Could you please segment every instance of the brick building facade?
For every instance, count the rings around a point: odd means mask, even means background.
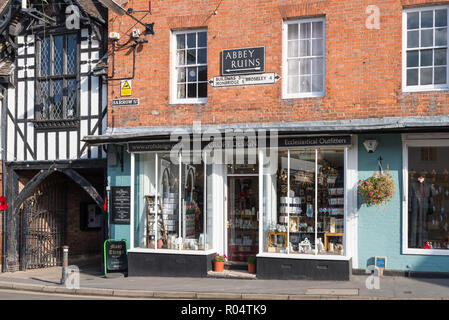
[[[130,240],[129,271],[131,275],[205,275],[216,253],[226,253],[232,265],[245,264],[249,254],[257,254],[258,278],[281,278],[347,279],[354,269],[364,269],[375,263],[377,257],[386,257],[386,269],[392,272],[448,272],[448,192],[446,155],[449,150],[448,120],[448,1],[318,1],[243,1],[150,1],[134,1],[122,5],[134,10],[133,15],[146,23],[154,23],[154,35],[142,35],[133,41],[131,33],[134,28],[142,28],[126,15],[116,15],[110,10],[108,30],[120,34],[120,40],[109,41],[109,74],[115,75],[108,83],[109,100],[121,99],[121,79],[132,80],[132,98],[139,98],[138,105],[112,106],[108,115],[108,131],[102,136],[89,135],[84,140],[94,145],[108,144],[108,187],[129,187],[131,191],[129,224],[111,223],[111,236]],[[200,164],[189,162],[190,154],[169,154],[171,134],[179,130],[175,138],[186,135],[194,141],[203,133],[203,142],[210,142],[210,136],[225,137],[225,131],[235,133],[261,129],[277,132],[279,149],[258,144],[256,163],[215,162],[207,157],[208,149],[198,145],[192,149],[205,156]],[[359,181],[386,170],[391,174],[395,189],[385,206],[369,206],[357,192]],[[256,73],[261,77],[273,73],[281,78],[264,84],[232,85],[233,81],[248,81],[247,75]],[[244,58],[255,50],[264,50],[264,73],[252,68],[257,62]],[[227,49],[236,51],[235,69],[223,70]],[[225,74],[243,70],[243,65],[248,67],[242,75],[226,78]],[[133,67],[133,45],[135,49],[135,71]],[[240,148],[232,144],[235,155]],[[194,216],[195,228],[189,229]],[[153,219],[160,219],[160,227]]]

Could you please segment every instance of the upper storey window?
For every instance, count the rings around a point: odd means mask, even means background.
[[[37,102],[38,106],[37,115],[37,120],[57,120],[72,119],[77,117],[76,97],[78,65],[77,42],[77,34],[66,34],[64,35],[51,35],[43,37],[39,42],[39,49],[37,53],[40,64],[38,69],[37,86]]]
[[[447,90],[449,87],[447,67],[448,55],[448,7],[427,7],[425,8],[417,8],[405,10],[403,16],[403,87],[404,91]]]
[[[207,87],[208,83],[207,76],[207,30],[189,30],[187,31],[177,31],[172,33],[172,68],[171,72],[172,84],[172,102],[177,103],[207,103]]]
[[[283,85],[283,98],[317,97],[325,95],[325,18],[310,19],[290,20],[284,22],[283,41],[283,72],[284,76]]]

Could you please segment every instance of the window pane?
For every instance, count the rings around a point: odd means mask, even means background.
[[[299,73],[299,60],[295,59],[293,60],[289,60],[288,63],[288,75],[290,76],[294,75],[298,75]]]
[[[177,65],[182,66],[180,65],[185,65],[186,63],[186,51],[184,50],[178,50],[177,55]]]
[[[311,59],[301,59],[300,62],[300,74],[302,75],[311,74]]]
[[[179,34],[176,36],[177,44],[177,49],[184,49],[185,47],[185,34]]]
[[[76,80],[74,79],[69,79],[71,80],[67,80],[67,90],[66,117],[68,118],[75,118],[76,116]]]
[[[190,33],[188,34],[187,35],[187,47],[190,48],[195,48],[196,46],[196,40],[197,34],[195,33]]]
[[[422,50],[421,53],[421,66],[431,66],[432,64],[432,60],[433,50]]]
[[[418,69],[411,69],[407,70],[407,86],[413,86],[418,85]]]
[[[197,80],[197,68],[195,67],[191,68],[188,68],[188,82],[196,82]]]
[[[198,64],[207,64],[207,49],[198,49]]]
[[[54,65],[54,69],[53,73],[54,75],[58,75],[63,74],[63,53],[64,48],[63,44],[64,38],[63,36],[55,36],[54,39],[54,59],[53,57]]]
[[[317,40],[312,40],[312,55],[315,56],[319,56],[323,55],[323,40],[319,39]]]
[[[419,59],[419,51],[408,51],[407,54],[407,67],[418,67]]]
[[[197,84],[195,83],[189,83],[187,87],[187,97],[190,98],[196,98],[197,96]]]
[[[421,248],[430,247],[434,249],[448,249],[447,229],[449,221],[449,212],[447,209],[447,173],[445,173],[449,156],[449,147],[409,147],[408,152],[408,243],[409,248]]]
[[[77,39],[76,35],[68,35],[67,38],[67,72],[68,74],[72,74],[76,73],[77,57]]]
[[[435,49],[434,52],[434,65],[446,65],[447,49]]]
[[[309,39],[311,36],[311,23],[301,23],[300,26],[300,38],[303,39]]]
[[[436,10],[435,13],[435,25],[436,27],[440,27],[447,26],[447,9],[442,9],[444,10]]]
[[[39,102],[41,107],[40,114],[40,118],[38,119],[49,119],[50,105],[50,90],[49,81],[40,81],[38,84],[39,93],[38,91]]]
[[[325,255],[333,254],[336,255],[344,255],[344,187],[344,151],[338,150],[318,150],[318,214],[317,223],[318,253]]]
[[[311,77],[309,76],[301,76],[300,79],[300,92],[307,93],[307,92],[311,92]]]
[[[203,67],[198,67],[198,81],[207,81],[207,67],[205,66],[201,66]]]
[[[313,58],[312,61],[312,73],[315,74],[323,74],[324,72],[324,59],[322,58]]]
[[[51,115],[52,119],[62,119],[64,116],[63,112],[64,108],[63,101],[63,81],[61,80],[57,80],[52,82],[53,88],[53,102],[51,108]]]
[[[446,76],[447,68],[445,67],[436,67],[434,70],[434,84],[446,84],[447,80],[447,74]]]
[[[198,35],[198,47],[207,47],[207,32],[199,32]]]
[[[415,29],[419,28],[419,12],[410,12],[412,13],[407,13],[407,29]]]
[[[298,41],[288,41],[288,57],[298,57]]]
[[[192,64],[196,64],[196,50],[194,49],[192,50],[187,50],[187,63],[188,65]]]
[[[323,22],[313,22],[312,25],[313,26],[312,35],[313,38],[323,38]]]
[[[182,99],[186,98],[186,84],[178,84],[177,87],[177,97],[178,99]]]
[[[419,31],[408,31],[407,34],[407,48],[412,48],[419,47]]]
[[[312,92],[322,92],[324,88],[323,87],[323,76],[319,75],[313,75],[312,78]]]
[[[186,82],[186,68],[177,68],[178,72],[177,82]]]
[[[432,68],[423,68],[421,69],[420,70],[420,84],[423,85],[427,85],[432,84],[433,76],[433,72]]]
[[[435,30],[435,46],[446,46],[447,44],[447,28],[440,28]]]
[[[199,83],[198,86],[198,97],[201,98],[207,98],[207,83]]]
[[[42,38],[41,45],[41,72],[41,76],[46,76],[50,75],[50,39],[51,38],[47,37],[43,39]]]
[[[298,39],[298,24],[289,24],[288,27],[288,40],[294,40]]]
[[[301,57],[305,56],[309,56],[311,55],[310,44],[310,40],[300,40],[300,55]]]
[[[422,11],[421,14],[421,28],[424,28],[433,27],[433,16],[434,12],[432,11]]]
[[[298,93],[299,91],[299,77],[297,76],[289,76],[288,79],[288,87],[287,89],[288,93]]]
[[[429,47],[433,46],[433,29],[429,29],[431,30],[422,30],[421,33],[421,47]]]

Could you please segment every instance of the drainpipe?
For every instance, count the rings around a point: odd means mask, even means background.
[[[7,105],[7,92],[8,92],[7,88],[2,88],[1,93],[2,93],[1,104],[1,145],[2,167],[2,191],[5,195],[5,174],[6,176],[5,163],[6,158],[5,149],[5,139],[6,123],[5,119],[6,114],[5,110]],[[3,211],[2,218],[2,272],[6,272],[6,216],[5,211]]]

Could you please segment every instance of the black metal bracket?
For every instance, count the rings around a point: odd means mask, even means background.
[[[149,12],[147,11],[135,11],[131,8],[128,8],[127,12],[126,10],[125,13],[126,15],[130,17],[138,23],[145,27],[144,35],[145,33],[145,35],[149,34],[154,35],[154,22],[152,23],[144,23],[140,20],[136,18],[131,14],[134,12]]]

